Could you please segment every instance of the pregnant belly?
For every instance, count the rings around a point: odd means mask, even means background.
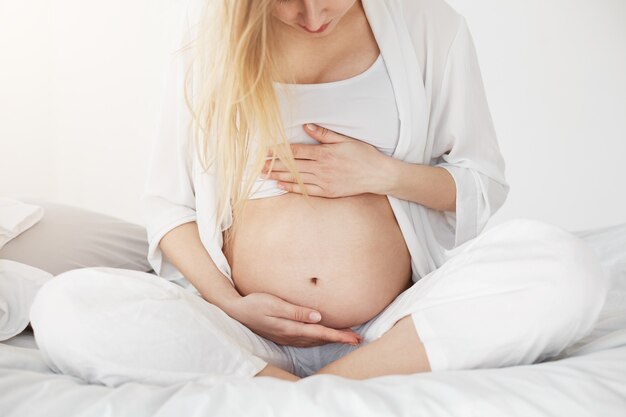
[[[256,292],[270,293],[291,303],[316,309],[323,315],[320,324],[336,328],[352,327],[370,320],[412,284],[411,277],[410,255],[390,205],[386,196],[370,193],[333,199],[312,196],[310,205],[300,194],[288,193],[273,197],[249,200],[246,205],[242,225],[232,244],[223,249],[231,268],[232,277],[238,291],[243,295]]]

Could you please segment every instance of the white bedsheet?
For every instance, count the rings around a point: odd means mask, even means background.
[[[609,228],[577,233],[597,250],[612,278],[612,287],[602,313],[593,332],[557,357],[545,363],[497,369],[449,371],[401,376],[386,376],[363,381],[354,381],[330,375],[318,375],[293,383],[270,378],[212,378],[166,387],[132,383],[115,388],[87,384],[73,377],[52,373],[42,361],[31,334],[26,332],[0,345],[0,417],[57,416],[218,416],[260,415],[267,416],[354,416],[420,415],[432,417],[489,416],[626,417],[626,224]]]

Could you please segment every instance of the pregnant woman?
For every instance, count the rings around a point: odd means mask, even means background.
[[[187,9],[171,70],[160,129],[152,151],[143,202],[149,242],[149,260],[157,275],[114,268],[83,268],[62,274],[41,289],[30,313],[36,339],[51,368],[110,386],[134,380],[165,384],[211,375],[270,376],[292,380],[324,372],[358,380],[383,375],[528,364],[555,356],[590,331],[604,301],[607,281],[597,260],[583,242],[557,227],[530,220],[513,220],[480,233],[507,197],[508,187],[471,36],[464,18],[442,0],[194,0]]]

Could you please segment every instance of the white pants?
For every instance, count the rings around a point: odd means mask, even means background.
[[[352,329],[364,337],[361,346],[379,338],[401,318],[411,315],[433,371],[501,367],[535,363],[553,357],[591,331],[603,305],[608,287],[608,278],[592,249],[577,237],[554,226],[531,220],[513,220],[490,229],[463,245],[455,256],[402,293],[376,317]],[[53,370],[79,377],[89,382],[115,386],[131,381],[166,385],[211,375],[254,376],[269,363],[302,377],[311,375],[324,366],[359,347],[335,343],[306,348],[278,345],[256,334],[212,304],[178,285],[152,274],[116,268],[93,267],[73,270],[58,275],[43,286],[33,304],[30,317],[36,340],[45,360]]]

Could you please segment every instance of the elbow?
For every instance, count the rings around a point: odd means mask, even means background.
[[[440,183],[444,191],[441,192],[441,202],[439,208],[440,211],[449,212],[453,213],[457,211],[457,200],[458,186],[454,177],[450,171],[440,166],[439,169],[443,172],[444,182]]]
[[[506,182],[498,183],[494,182],[492,185],[492,191],[490,196],[491,210],[492,214],[495,214],[504,204],[508,196],[510,190],[510,186]]]

